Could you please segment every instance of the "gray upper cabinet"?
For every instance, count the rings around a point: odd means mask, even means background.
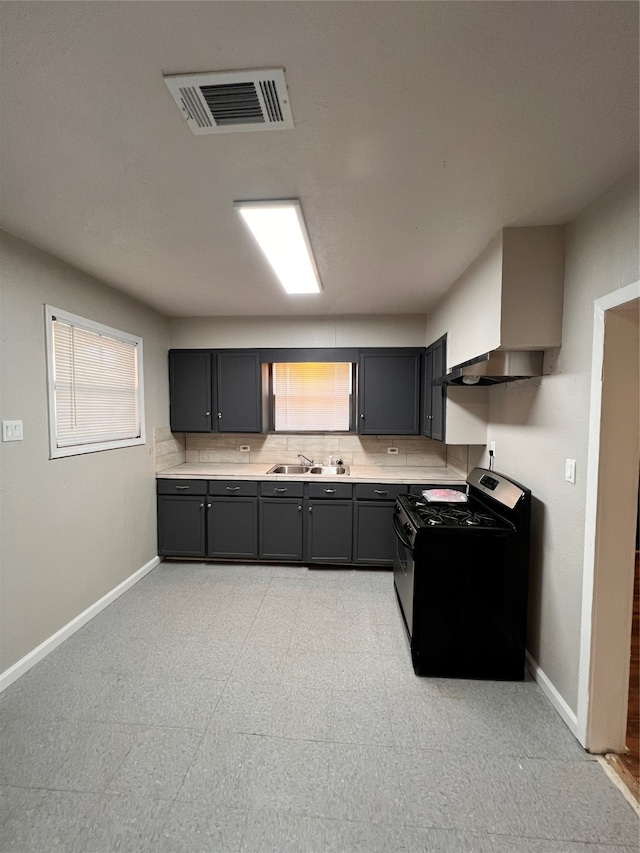
[[[261,406],[260,367],[259,354],[255,352],[218,352],[215,356],[216,361],[217,427],[219,432],[261,432]]]
[[[381,350],[363,350],[360,354],[358,384],[358,434],[420,435],[420,392],[421,350],[404,349],[400,350],[385,349]]]
[[[169,355],[171,429],[175,432],[260,432],[262,427],[261,410],[261,376],[259,354],[255,351],[241,351],[171,350]]]
[[[211,353],[207,351],[177,351],[169,351],[170,405],[170,423],[172,432],[210,432],[212,428],[212,390]]]
[[[432,384],[433,380],[443,375],[446,371],[446,335],[436,341],[426,350],[424,358],[423,383],[423,434],[430,439],[445,441],[445,427],[446,393],[445,386]]]

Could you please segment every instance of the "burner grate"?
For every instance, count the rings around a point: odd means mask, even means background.
[[[467,504],[463,506],[455,504],[429,504],[417,498],[411,498],[412,513],[416,522],[416,527],[447,527],[492,528],[500,528],[504,526],[502,519],[481,508]]]

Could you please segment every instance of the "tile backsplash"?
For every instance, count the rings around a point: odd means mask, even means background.
[[[348,465],[391,467],[449,467],[465,478],[476,462],[469,459],[471,449],[465,445],[446,445],[423,437],[391,436],[368,436],[321,434],[306,435],[294,434],[190,434],[172,433],[168,426],[154,429],[155,455],[155,471],[161,471],[184,463],[253,464],[299,463],[298,452],[318,462],[326,463],[329,457],[340,458]],[[386,453],[389,447],[397,448],[397,454]],[[249,451],[241,450],[241,446],[249,446]]]
[[[273,464],[279,462],[297,464],[301,453],[317,462],[326,463],[329,456],[342,459],[345,464],[386,466],[395,468],[415,466],[437,467],[446,465],[446,447],[440,443],[422,437],[392,436],[368,436],[321,434],[306,435],[294,434],[224,434],[218,435],[186,434],[186,463],[235,463],[239,464],[258,463]],[[388,447],[394,447],[399,452],[392,454],[386,453]],[[241,446],[250,446],[248,451],[239,450]]]
[[[155,462],[155,470],[156,472],[181,464],[185,462],[185,438],[184,434],[172,433],[170,427],[154,428]]]

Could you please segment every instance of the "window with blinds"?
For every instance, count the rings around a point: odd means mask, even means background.
[[[348,431],[350,427],[352,384],[352,363],[317,363],[302,362],[298,363],[273,363],[274,431]]]
[[[51,457],[66,456],[144,443],[142,371],[142,342],[139,338],[47,306],[47,342],[49,393]]]

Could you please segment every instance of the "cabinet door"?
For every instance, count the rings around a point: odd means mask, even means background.
[[[207,557],[224,557],[232,559],[256,559],[258,554],[257,543],[257,498],[238,498],[210,497],[207,503]]]
[[[159,495],[157,499],[158,515],[158,554],[166,556],[178,556],[201,557],[205,555],[205,497],[193,497],[166,495]]]
[[[433,404],[433,396],[431,383],[434,375],[433,370],[433,347],[428,347],[424,356],[423,370],[422,419],[424,436],[431,438],[432,434]]]
[[[358,387],[359,391],[358,433],[363,434],[383,434],[418,435],[420,430],[419,404],[420,396],[420,351],[408,352],[398,351],[394,353],[388,351],[362,352],[359,363]]]
[[[351,563],[352,554],[352,502],[339,500],[314,500],[308,502],[307,510],[308,522],[307,556],[310,561]]]
[[[444,441],[445,437],[445,413],[446,397],[445,386],[439,385],[431,385],[431,438],[435,440]],[[438,378],[446,372],[446,335],[432,345],[433,354],[432,373],[432,379]]]
[[[221,432],[261,432],[261,411],[260,364],[258,352],[225,352],[219,351],[216,356],[217,429]]]
[[[302,561],[303,555],[302,500],[291,500],[287,498],[265,498],[259,500],[259,556],[263,559],[283,561]]]
[[[395,547],[395,536],[393,526],[393,517],[395,504],[391,502],[368,502],[354,501],[354,562],[359,564],[378,565],[392,565]]]
[[[445,441],[445,418],[446,396],[445,386],[431,384],[433,380],[443,375],[446,371],[446,337],[445,335],[426,349],[424,360],[423,383],[423,408],[422,413],[423,433],[426,437],[441,441]]]
[[[211,355],[207,351],[183,351],[169,351],[170,395],[170,421],[172,432],[212,432]]]

